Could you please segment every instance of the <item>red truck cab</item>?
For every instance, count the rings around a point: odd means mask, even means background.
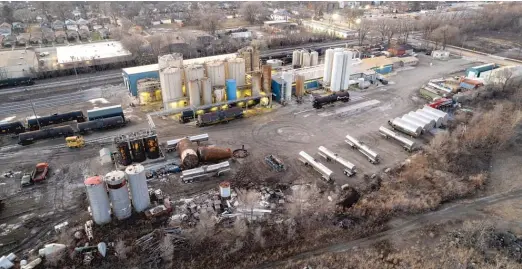
[[[36,166],[35,170],[33,172],[31,177],[33,181],[33,182],[37,182],[45,180],[48,173],[49,166],[48,163],[38,163]]]

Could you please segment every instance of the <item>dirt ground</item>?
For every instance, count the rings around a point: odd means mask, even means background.
[[[522,59],[522,39],[520,38],[520,34],[509,32],[486,31],[488,32],[483,32],[477,33],[464,42],[464,46],[469,49],[475,48],[477,51],[481,51],[489,53],[498,56],[516,59]]]
[[[209,133],[210,139],[209,144],[236,149],[244,146],[250,153],[249,158],[232,162],[232,173],[222,178],[215,178],[191,184],[181,184],[176,175],[169,181],[157,181],[150,183],[151,187],[163,189],[167,194],[177,198],[189,197],[200,192],[217,188],[218,182],[228,179],[232,180],[243,165],[250,171],[247,177],[264,182],[322,182],[318,173],[303,166],[297,159],[298,152],[303,150],[324,163],[334,171],[335,184],[342,185],[347,183],[358,188],[364,188],[363,175],[381,171],[407,158],[408,154],[399,145],[381,138],[377,131],[380,125],[387,126],[387,121],[422,106],[425,102],[417,96],[418,88],[430,79],[461,72],[476,63],[457,58],[446,62],[431,61],[427,56],[419,55],[420,63],[413,69],[400,72],[390,77],[391,84],[374,89],[352,93],[352,102],[318,110],[312,109],[309,101],[299,105],[291,104],[284,107],[277,105],[270,111],[251,117],[221,125],[199,128],[191,124],[182,125],[171,119],[154,118],[160,142],[191,135]],[[1,253],[30,248],[49,237],[45,237],[53,226],[73,216],[85,216],[86,206],[83,179],[88,176],[107,172],[98,166],[98,152],[102,145],[90,145],[80,150],[73,150],[62,147],[63,141],[57,139],[38,143],[15,151],[8,150],[0,152],[0,172],[11,171],[20,172],[16,178],[0,178],[2,190],[7,190],[4,196],[5,207],[0,214],[0,231]],[[122,104],[132,124],[122,129],[92,134],[87,139],[102,137],[147,128],[145,113],[139,108],[129,106],[124,89],[114,89],[101,95],[103,105]],[[44,183],[21,189],[19,183],[20,175],[29,171],[37,162],[48,161],[52,170],[52,176]],[[343,175],[340,166],[323,161],[316,153],[319,146],[325,146],[356,165],[360,173],[350,178]],[[90,109],[100,104],[90,102],[93,96],[87,95],[78,98],[78,102],[67,104],[59,103],[59,97],[53,97],[46,107],[38,107],[39,114],[72,109]],[[360,153],[349,148],[343,138],[348,134],[357,137],[381,155],[382,162],[376,165],[371,164]],[[288,171],[281,173],[267,172],[268,167],[262,159],[270,153],[283,159],[288,167]],[[430,140],[432,135],[428,134],[415,141],[424,144]],[[15,113],[16,118],[23,118],[32,113],[25,111]],[[16,141],[7,141],[2,148],[12,146]]]

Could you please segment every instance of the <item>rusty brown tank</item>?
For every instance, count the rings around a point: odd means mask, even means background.
[[[181,159],[181,166],[185,169],[191,169],[197,167],[199,163],[199,159],[196,151],[193,146],[193,144],[188,138],[184,138],[179,141],[176,147],[176,149]]]
[[[228,159],[232,157],[232,152],[230,148],[210,147],[198,147],[198,151],[199,159],[202,162],[216,162]]]

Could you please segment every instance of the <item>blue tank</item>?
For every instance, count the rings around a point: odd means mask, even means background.
[[[227,80],[226,81],[226,90],[227,100],[236,100],[237,98],[237,87],[236,80],[234,79],[229,79]]]

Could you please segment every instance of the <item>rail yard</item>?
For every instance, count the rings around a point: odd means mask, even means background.
[[[203,63],[191,62],[187,65],[178,54],[159,60],[159,74],[151,76],[161,88],[145,89],[138,84],[133,93],[131,77],[125,77],[122,85],[111,87],[111,93],[78,100],[74,103],[39,106],[39,99],[31,100],[27,110],[3,110],[1,117],[9,118],[9,123],[1,125],[3,135],[0,150],[0,165],[2,192],[0,254],[7,257],[11,252],[19,258],[11,260],[49,264],[52,254],[72,252],[51,266],[114,266],[122,256],[131,257],[136,268],[166,268],[170,261],[163,256],[165,238],[171,239],[170,247],[184,265],[189,264],[185,250],[196,235],[205,234],[201,225],[215,224],[215,232],[228,233],[244,221],[250,225],[285,223],[292,219],[288,204],[336,204],[349,208],[380,179],[380,175],[398,167],[450,125],[458,106],[454,102],[444,111],[421,97],[418,90],[434,78],[464,76],[465,71],[480,64],[472,60],[457,56],[447,61],[437,61],[426,55],[417,55],[418,63],[410,68],[398,68],[392,72],[379,68],[358,71],[364,63],[351,49],[332,49],[325,52],[324,65],[308,51],[298,51],[292,56],[299,57],[298,67],[281,69],[278,64],[253,67],[255,51],[248,50],[234,58],[211,59],[204,72]],[[297,195],[312,185],[326,193],[346,192],[343,199],[333,195],[321,200]],[[21,184],[22,177],[43,163],[47,164],[45,180],[35,180],[29,184]],[[219,66],[227,62],[226,72],[219,69],[211,74],[208,66]],[[338,230],[339,223],[326,220],[324,225]],[[193,268],[209,268],[203,262]]]

